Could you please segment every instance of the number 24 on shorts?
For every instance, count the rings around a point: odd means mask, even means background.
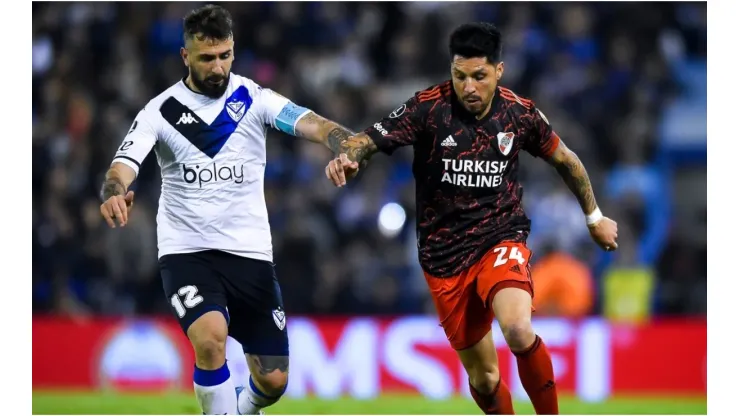
[[[493,250],[497,255],[496,261],[495,261],[493,266],[496,267],[504,265],[510,260],[516,260],[521,265],[525,263],[526,261],[517,247],[509,247],[506,246],[502,247],[498,247]]]

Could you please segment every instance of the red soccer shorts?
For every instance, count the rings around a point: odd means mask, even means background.
[[[452,347],[456,350],[466,349],[477,343],[491,330],[494,314],[491,302],[497,292],[508,287],[516,287],[526,291],[533,297],[533,291],[529,263],[531,252],[524,243],[502,242],[489,251],[474,265],[457,275],[444,278],[433,277],[425,272],[425,276],[442,326]]]

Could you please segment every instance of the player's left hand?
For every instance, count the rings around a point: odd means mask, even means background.
[[[346,180],[355,177],[359,170],[359,163],[350,161],[348,157],[344,152],[329,162],[329,163],[325,169],[326,176],[338,187],[346,185]]]
[[[618,227],[616,222],[607,217],[603,217],[599,221],[592,225],[588,226],[590,234],[595,242],[603,249],[607,251],[613,251],[617,249],[618,245],[617,241],[618,237]]]

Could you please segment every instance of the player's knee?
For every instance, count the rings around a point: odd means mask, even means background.
[[[198,319],[188,330],[188,334],[194,349],[198,367],[206,369],[217,368],[225,362],[225,355],[226,341],[228,334],[228,329],[225,320],[222,315],[212,315],[211,312]]]
[[[210,337],[208,338],[204,338],[193,344],[195,351],[197,362],[205,364],[209,367],[215,366],[221,363],[225,360],[225,340],[222,341],[215,337]]]
[[[253,375],[253,378],[256,378],[263,392],[268,396],[276,398],[280,397],[286,391],[288,380],[288,373],[281,371],[274,371],[267,374]]]
[[[504,337],[511,350],[519,350],[526,349],[534,341],[535,337],[534,331],[530,321],[527,319],[517,319],[507,322],[502,322],[501,327]]]
[[[500,375],[498,367],[494,365],[490,365],[477,371],[474,371],[469,374],[470,383],[477,392],[492,392],[500,380]]]

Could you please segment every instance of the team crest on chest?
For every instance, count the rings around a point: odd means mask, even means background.
[[[501,132],[497,134],[498,147],[501,153],[505,156],[509,154],[512,148],[513,142],[515,135],[511,132]]]
[[[236,100],[234,100],[227,103],[226,109],[228,114],[235,122],[239,122],[243,117],[246,111],[245,102]]]

